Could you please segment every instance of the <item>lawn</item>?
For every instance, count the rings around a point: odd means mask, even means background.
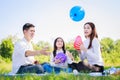
[[[29,75],[24,75],[10,76],[0,75],[0,80],[120,80],[120,76],[119,75],[115,76],[116,75],[102,76],[90,76],[86,74],[82,75],[77,75],[77,76],[73,74],[64,73],[60,73],[59,75],[54,74],[39,76],[41,75],[33,75],[27,74]]]
[[[21,75],[12,76],[4,75],[9,72],[10,72],[11,68],[11,63],[1,63],[0,66],[0,80],[120,80],[120,75],[116,75],[102,76],[91,76],[87,74],[83,74],[77,75],[67,73],[61,72],[61,73],[57,75],[53,73],[54,74],[44,75],[40,76],[42,75],[35,75],[31,74]]]
[[[11,71],[12,63],[10,62],[3,62],[1,63],[0,64],[0,80],[120,80],[120,73],[119,75],[115,75],[101,76],[91,76],[87,74],[84,74],[76,75],[68,73],[62,72],[61,73],[57,75],[53,73],[54,74],[44,75],[40,76],[42,75],[35,75],[31,74],[21,75],[12,76],[4,75],[10,72]],[[111,66],[107,66],[107,67],[104,68],[106,69],[111,68],[109,67]],[[120,68],[120,66],[115,66],[118,67]]]

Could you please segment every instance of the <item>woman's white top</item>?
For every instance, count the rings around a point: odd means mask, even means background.
[[[92,42],[92,47],[91,48],[86,51],[88,52],[81,51],[81,52],[80,56],[81,60],[87,59],[88,63],[92,65],[96,64],[102,66],[103,66],[103,61],[101,53],[99,40],[96,38],[94,38]],[[83,43],[86,49],[87,48],[88,48],[90,40],[90,39],[87,38]]]

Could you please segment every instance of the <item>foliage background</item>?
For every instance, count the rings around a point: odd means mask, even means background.
[[[119,39],[115,41],[112,39],[108,37],[104,38],[100,40],[102,55],[104,62],[105,66],[120,66],[119,62],[120,60],[120,41]],[[18,40],[19,40],[18,38],[11,36],[6,37],[8,38],[3,39],[0,43],[0,64],[7,62],[5,63],[11,63],[12,59],[10,58],[12,58],[12,54],[14,49],[14,43]],[[64,45],[66,45],[66,49],[69,50],[74,57],[76,62],[80,61],[77,51],[74,49],[73,44],[74,40],[72,40],[68,42]],[[51,46],[49,42],[39,41],[39,42],[35,44],[33,42],[33,46],[35,50],[41,49],[45,47],[46,46],[50,47],[49,48],[49,51],[52,52],[53,47]],[[45,62],[49,62],[49,56],[39,55],[41,56],[35,56],[36,59],[41,63]]]
[[[108,37],[104,38],[100,40],[102,55],[104,62],[105,68],[108,68],[113,66],[116,67],[120,67],[120,41],[119,39],[115,41]],[[20,79],[29,80],[27,79],[32,80],[36,79],[43,80],[57,80],[55,79],[62,80],[60,79],[65,80],[71,79],[75,80],[79,80],[80,79],[85,80],[89,79],[90,80],[97,80],[95,79],[102,80],[115,80],[120,79],[120,77],[118,74],[117,76],[115,75],[99,77],[93,77],[85,75],[76,76],[74,75],[70,75],[63,73],[61,73],[61,74],[57,76],[54,74],[49,75],[45,76],[40,76],[42,77],[37,76],[33,75],[35,76],[30,75],[26,76],[15,76],[11,77],[2,75],[0,75],[1,79],[2,80],[6,80],[4,79],[11,80],[22,80]],[[9,73],[11,71],[12,67],[12,55],[14,48],[14,43],[18,40],[16,37],[8,36],[7,38],[3,39],[0,43],[0,74],[2,74]],[[80,61],[78,54],[74,48],[73,45],[74,40],[72,40],[68,42],[64,45],[66,45],[66,49],[69,50],[74,57],[76,62]],[[49,51],[52,52],[53,48],[51,44],[50,46],[50,43],[42,41],[39,41],[39,42],[35,44],[33,42],[33,46],[35,50],[41,49],[46,46],[50,47],[49,48]],[[41,63],[45,62],[49,62],[50,58],[49,56],[39,55],[40,56],[35,56],[36,59]]]

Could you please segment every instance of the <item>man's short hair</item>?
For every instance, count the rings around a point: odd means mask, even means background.
[[[27,23],[23,25],[23,31],[26,30],[27,30],[31,27],[36,27],[34,25],[30,23]]]

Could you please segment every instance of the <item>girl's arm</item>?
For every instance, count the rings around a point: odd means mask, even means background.
[[[74,57],[73,57],[72,53],[71,53],[68,51],[66,51],[67,54],[71,59],[72,60],[74,61]]]
[[[66,51],[67,61],[70,65],[74,60],[74,58],[72,54],[68,51]]]

